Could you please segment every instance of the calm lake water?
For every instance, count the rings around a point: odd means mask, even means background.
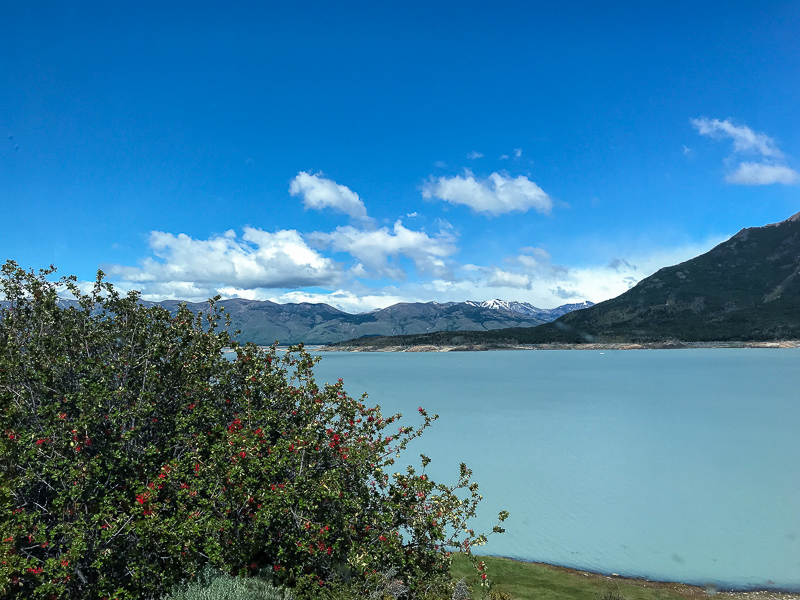
[[[371,404],[380,404],[384,413],[403,412],[403,423],[415,424],[418,405],[442,417],[402,456],[403,464],[418,464],[418,454],[423,451],[434,460],[427,470],[437,482],[455,483],[460,461],[468,463],[484,497],[475,530],[489,531],[499,510],[510,510],[504,534],[491,536],[484,553],[602,572],[730,588],[771,587],[800,591],[800,349],[702,349],[632,351],[546,351],[426,353],[325,353],[316,370],[318,383],[342,378],[351,396],[368,392]]]

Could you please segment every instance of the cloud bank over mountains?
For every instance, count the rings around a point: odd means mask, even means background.
[[[710,237],[700,242],[660,248],[649,242],[644,249],[616,246],[610,240],[590,264],[563,265],[544,248],[533,245],[501,249],[509,242],[488,236],[493,252],[484,251],[473,237],[484,229],[469,226],[484,222],[489,229],[499,220],[498,230],[507,232],[512,220],[525,213],[525,222],[552,215],[556,204],[548,193],[527,175],[496,171],[480,176],[465,168],[462,174],[431,175],[418,187],[424,206],[451,212],[452,220],[431,217],[426,210],[391,204],[392,198],[370,199],[392,207],[394,215],[378,220],[369,214],[368,205],[356,191],[318,172],[299,171],[289,183],[287,193],[308,212],[319,213],[326,219],[346,217],[347,222],[330,228],[316,226],[307,231],[290,228],[269,231],[252,225],[199,239],[184,234],[152,230],[148,239],[150,255],[134,266],[115,264],[102,267],[121,289],[139,289],[147,300],[181,299],[200,302],[215,295],[282,302],[325,302],[346,311],[360,312],[403,302],[484,300],[494,298],[524,301],[546,309],[568,302],[602,301],[619,295],[656,270],[698,256],[728,236]],[[772,137],[733,121],[702,117],[688,120],[699,136],[731,144],[731,154],[723,162],[727,170],[724,180],[728,184],[752,186],[799,183],[800,177]],[[512,153],[501,155],[499,160],[519,165],[523,149],[514,148]],[[465,155],[469,161],[490,160],[474,149]],[[698,152],[683,145],[683,156],[694,157]],[[472,250],[471,259],[459,258],[464,248]],[[444,161],[435,161],[436,169],[449,169]]]
[[[299,200],[306,210],[327,210],[348,216],[351,222],[328,231],[268,230],[247,226],[239,233],[232,230],[203,239],[161,231],[150,232],[148,243],[151,254],[135,266],[113,264],[102,267],[121,289],[138,289],[147,300],[180,299],[199,302],[215,295],[281,302],[325,302],[349,312],[361,312],[402,302],[483,300],[496,297],[527,301],[546,309],[568,301],[599,301],[618,295],[663,265],[680,262],[710,248],[717,240],[653,254],[614,259],[607,263],[573,268],[555,264],[547,251],[537,247],[523,247],[501,260],[478,264],[459,261],[460,232],[447,220],[435,219],[436,231],[405,225],[403,218],[422,223],[429,221],[416,212],[399,215],[393,223],[379,226],[368,213],[367,206],[357,192],[320,174],[300,171],[290,183],[288,193]],[[471,208],[474,214],[496,217],[511,212],[550,214],[554,204],[546,192],[527,177],[493,173],[481,180],[467,170],[464,176],[430,178],[422,187],[421,196]]]

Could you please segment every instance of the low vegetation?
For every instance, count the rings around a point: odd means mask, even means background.
[[[487,598],[491,600],[706,600],[712,594],[720,600],[797,600],[798,595],[772,592],[717,592],[713,590],[681,584],[622,578],[536,563],[527,563],[503,558],[487,557],[483,559],[492,574],[493,584],[490,589],[480,585],[480,579],[469,558],[459,553],[454,555],[451,571],[455,585],[450,595],[440,596],[441,600],[465,600],[469,598]],[[291,591],[273,587],[268,580],[259,578],[237,579],[209,569],[200,580],[181,586],[178,592],[165,596],[164,600],[290,600]],[[390,586],[391,578],[376,578],[374,587],[366,593],[356,596],[334,595],[328,597],[350,600],[354,598],[390,600],[398,590]]]

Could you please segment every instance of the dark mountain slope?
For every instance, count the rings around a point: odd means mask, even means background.
[[[707,253],[675,266],[663,268],[622,295],[587,309],[570,313],[551,323],[517,335],[523,342],[563,341],[660,341],[671,339],[686,341],[714,341],[800,339],[800,212],[781,223],[744,229]],[[516,330],[503,333],[517,336]]]

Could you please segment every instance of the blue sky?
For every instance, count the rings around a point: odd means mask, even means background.
[[[90,282],[99,267],[122,289],[140,289],[146,298],[202,300],[214,294],[280,301],[325,301],[353,313],[402,301],[521,300],[543,307],[613,297],[661,267],[694,257],[744,227],[780,221],[800,210],[800,3],[790,2],[460,2],[60,3],[31,1],[6,5],[0,27],[0,255],[29,269],[55,264],[61,272]]]

